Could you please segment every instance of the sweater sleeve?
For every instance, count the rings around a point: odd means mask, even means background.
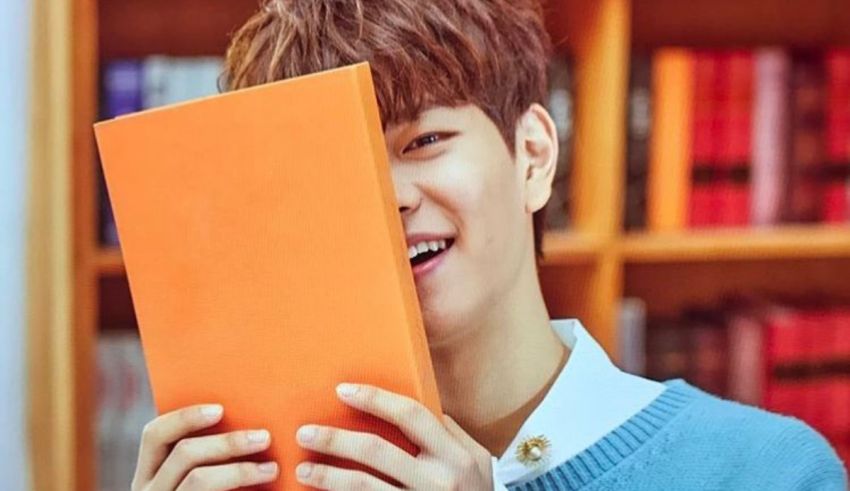
[[[762,472],[755,473],[763,478],[762,484],[769,483],[773,485],[763,489],[771,489],[793,491],[848,491],[847,471],[835,451],[823,436],[805,423],[793,418],[788,418],[790,422],[775,437],[766,442],[760,461],[754,463]]]

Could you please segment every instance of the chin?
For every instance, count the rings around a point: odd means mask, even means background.
[[[444,346],[463,334],[464,330],[475,324],[470,321],[469,309],[459,305],[453,305],[448,301],[439,302],[432,301],[420,303],[423,321],[429,345],[432,348]]]

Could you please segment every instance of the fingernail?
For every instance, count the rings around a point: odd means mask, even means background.
[[[342,383],[337,386],[337,392],[340,396],[348,398],[356,394],[359,388],[360,387],[354,384]]]
[[[267,430],[254,430],[256,431],[251,431],[247,433],[247,438],[250,442],[257,443],[263,443],[269,440],[270,435]]]
[[[298,429],[297,433],[297,437],[301,442],[308,443],[312,441],[315,437],[317,432],[316,428],[313,426],[303,426]]]
[[[312,470],[311,464],[307,463],[300,463],[296,468],[296,474],[299,479],[308,478]]]
[[[217,418],[222,415],[223,410],[223,406],[216,404],[211,405],[206,405],[201,408],[201,412],[204,417],[208,419],[213,419]]]
[[[275,474],[278,469],[277,463],[273,462],[268,462],[257,465],[260,472],[270,474]]]

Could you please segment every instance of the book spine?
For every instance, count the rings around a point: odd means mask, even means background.
[[[788,90],[790,67],[790,59],[785,51],[774,48],[759,49],[755,55],[755,79],[752,127],[752,184],[751,223],[756,226],[774,225],[780,221],[780,208],[782,192],[785,187],[785,176],[787,157],[786,141],[788,128]]]
[[[750,224],[752,155],[751,151],[752,143],[752,120],[754,65],[753,52],[739,49],[731,54],[730,67],[730,105],[729,114],[731,130],[730,149],[733,164],[730,177],[730,196],[726,224],[734,226],[745,226]]]
[[[850,221],[850,200],[848,196],[850,177],[850,50],[835,48],[826,53],[826,83],[827,87],[826,122],[826,143],[827,171],[824,176],[825,182],[823,212],[823,221],[829,223],[844,223]]]
[[[755,317],[745,312],[733,314],[729,322],[729,352],[728,393],[730,398],[739,402],[756,406],[763,404],[765,380],[764,373],[764,327],[761,321]]]
[[[717,154],[719,190],[717,219],[713,224],[725,226],[745,225],[749,223],[749,186],[752,84],[753,67],[751,52],[737,50],[724,53],[720,63],[721,71],[719,103],[721,125],[717,142],[720,147]]]
[[[834,359],[839,360],[842,372],[833,388],[832,405],[839,410],[835,424],[844,441],[850,443],[850,394],[850,377],[848,377],[848,369],[850,365],[850,308],[846,308],[834,310],[831,322],[834,331],[833,338]],[[849,460],[845,460],[845,464],[850,464]],[[850,454],[844,456],[850,457]]]
[[[691,185],[689,203],[688,225],[692,228],[700,228],[711,224],[712,220],[714,182],[714,141],[716,137],[714,120],[716,109],[715,90],[718,73],[717,58],[713,51],[701,50],[694,53],[693,127]]]
[[[137,60],[126,59],[109,62],[105,65],[103,76],[103,93],[102,116],[106,118],[113,118],[142,110],[142,69],[141,62]]]
[[[689,368],[689,380],[696,386],[716,395],[723,395],[727,393],[727,386],[726,382],[728,375],[726,358],[728,351],[726,326],[720,323],[702,319],[694,321],[689,330],[691,362]]]
[[[786,222],[818,222],[821,216],[821,190],[819,173],[824,161],[824,79],[822,58],[814,53],[802,52],[794,56],[792,66],[791,120],[792,124],[788,198],[785,214]]]
[[[105,65],[103,73],[103,84],[101,110],[101,115],[103,119],[114,118],[142,110],[142,63],[138,60],[124,59],[110,62]],[[109,247],[119,247],[119,239],[111,204],[99,164],[98,167],[98,186],[99,238],[100,244]]]
[[[690,184],[689,171],[691,164],[693,101],[693,55],[689,50],[676,48],[665,48],[657,51],[653,61],[652,74],[653,98],[652,137],[650,143],[649,171],[647,191],[647,212],[648,228],[654,231],[681,230],[687,222],[687,202]]]
[[[630,79],[628,115],[628,138],[625,212],[624,225],[626,230],[634,230],[646,228],[646,202],[649,144],[652,123],[651,60],[648,56],[638,55],[632,58],[630,68]]]
[[[552,192],[545,211],[545,225],[547,229],[556,230],[562,230],[567,228],[569,224],[569,188],[570,168],[572,149],[572,139],[574,123],[574,103],[570,61],[560,56],[557,56],[550,61],[549,74],[549,91],[547,105],[555,123],[558,138],[559,150],[555,173],[552,184]]]
[[[393,184],[390,178],[390,164],[382,134],[375,135],[369,132],[369,139],[376,165],[384,168],[384,172],[376,172],[383,197],[388,202],[383,208],[386,213],[387,231],[397,243],[393,250],[396,254],[396,268],[403,297],[403,303],[411,338],[410,346],[413,351],[411,358],[414,362],[414,371],[417,375],[417,387],[419,400],[436,416],[442,417],[442,406],[437,385],[433,377],[434,370],[427,338],[425,334],[417,292],[409,261],[403,223],[399,214]],[[355,72],[363,100],[364,116],[370,126],[380,128],[381,123],[377,100],[373,88],[374,84],[370,70],[365,66]]]
[[[687,325],[679,320],[669,319],[653,319],[648,322],[647,335],[647,376],[652,379],[661,381],[678,378],[687,378],[690,372],[690,358]]]
[[[644,375],[646,371],[646,326],[647,316],[646,303],[638,298],[624,298],[620,305],[618,326],[620,353],[619,365],[622,370],[637,375]]]

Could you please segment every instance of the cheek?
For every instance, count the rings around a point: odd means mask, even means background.
[[[461,221],[461,233],[466,234],[465,239],[472,249],[494,252],[505,244],[506,235],[512,233],[517,204],[513,187],[513,180],[510,168],[499,170],[482,166],[478,172],[469,172],[464,175],[459,175],[451,182],[451,208]]]

